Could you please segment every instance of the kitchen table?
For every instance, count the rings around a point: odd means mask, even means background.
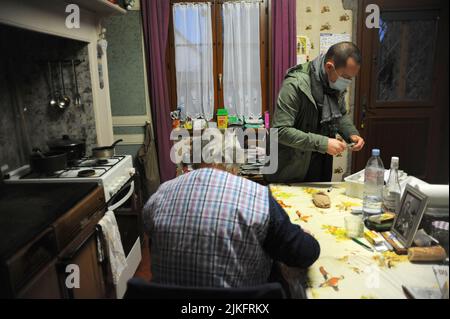
[[[321,253],[319,259],[306,271],[306,293],[308,298],[319,299],[349,298],[353,299],[378,298],[382,299],[399,298],[406,298],[401,285],[409,287],[438,288],[432,265],[428,264],[414,264],[408,261],[407,256],[400,256],[392,252],[377,253],[368,250],[346,237],[344,222],[344,217],[351,215],[351,208],[355,206],[362,206],[362,200],[345,196],[345,183],[328,184],[324,182],[314,184],[286,185],[270,185],[272,194],[288,214],[292,222],[311,232],[321,245]],[[325,191],[330,197],[332,206],[328,209],[319,209],[312,203],[312,195],[318,191]],[[290,285],[291,291],[295,297],[296,285],[301,285],[295,269],[284,267],[283,273]]]

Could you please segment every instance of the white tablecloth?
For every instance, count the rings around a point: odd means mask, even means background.
[[[328,188],[297,186],[271,185],[271,189],[274,196],[287,212],[293,222],[312,233],[319,242],[321,247],[321,253],[319,258],[310,268],[307,273],[308,286],[307,291],[308,298],[328,299],[337,298],[380,298],[384,299],[393,298],[406,298],[401,286],[431,288],[439,288],[431,264],[414,264],[409,262],[406,256],[398,256],[392,252],[378,253],[369,251],[346,237],[345,233],[344,218],[351,214],[351,206],[362,206],[361,200],[345,196],[345,184],[338,184],[328,193]],[[312,202],[312,194],[319,190],[325,191],[331,198],[331,209],[317,209]]]

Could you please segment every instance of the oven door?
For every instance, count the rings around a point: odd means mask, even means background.
[[[130,200],[133,195],[135,191],[135,184],[133,178],[131,178],[110,200],[107,204],[108,206],[108,210],[113,211],[114,211],[124,205]]]
[[[119,281],[116,287],[116,297],[121,298],[125,293],[127,281],[132,278],[139,265],[142,257],[141,254],[141,240],[143,239],[142,232],[143,227],[142,226],[140,201],[135,184],[134,178],[131,178],[111,199],[107,204],[109,210],[113,212],[116,218],[123,247],[127,262],[127,267],[120,276]]]
[[[118,225],[125,254],[126,256],[133,247],[138,238],[143,239],[143,230],[141,214],[142,209],[138,193],[138,189],[135,188],[135,182],[134,178],[131,178],[111,199],[107,204],[108,210],[114,212]]]

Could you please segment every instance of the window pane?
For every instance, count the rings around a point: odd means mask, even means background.
[[[377,88],[377,101],[384,101],[407,100],[427,100],[431,97],[432,91],[433,59],[434,45],[435,47],[436,22],[432,17],[407,20],[397,20],[391,16],[386,16],[382,13],[379,35],[380,44],[379,48],[377,68],[378,75]]]
[[[259,3],[224,3],[223,8],[224,50],[224,72],[223,76],[224,86],[224,104],[232,115],[260,117],[262,110],[261,85],[260,54],[260,36]]]
[[[213,118],[214,108],[213,54],[212,37],[211,6],[209,3],[199,3],[197,4],[175,4],[173,8],[175,40],[175,50],[176,66],[178,106],[183,106],[187,115],[192,118],[197,118],[201,116],[209,120]]]

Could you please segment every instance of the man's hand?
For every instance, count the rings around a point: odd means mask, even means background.
[[[328,140],[328,144],[327,153],[330,155],[335,156],[342,153],[346,150],[346,143],[342,141],[340,141],[336,139],[329,138]]]
[[[364,147],[365,143],[364,139],[361,137],[357,135],[352,135],[350,138],[355,144],[352,148],[351,150],[356,152],[360,151]]]

